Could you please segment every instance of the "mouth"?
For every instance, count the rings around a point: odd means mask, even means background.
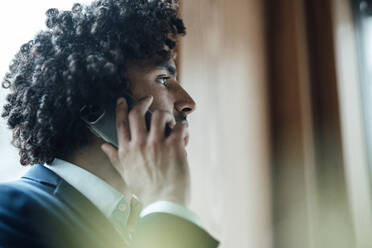
[[[189,125],[188,121],[185,121],[184,119],[185,124],[186,122],[186,127],[187,131],[185,132],[187,132],[183,140],[184,140],[184,146],[186,147],[188,145],[189,141],[190,137],[189,139],[189,134],[188,129]],[[165,130],[165,134],[167,138],[171,133],[173,130],[174,126],[167,125]]]
[[[188,145],[189,141],[189,135],[187,135],[186,137],[185,135],[184,141],[185,147]]]
[[[186,124],[187,133],[185,137],[184,138],[184,143],[185,147],[188,145],[189,141],[189,129],[188,131],[189,126],[189,122],[185,119],[186,120],[183,120]]]
[[[189,132],[188,134],[189,123],[185,114],[181,115],[183,116],[175,116],[175,119],[176,123],[180,122],[184,122],[186,125],[185,126],[187,130],[187,133],[184,138],[184,146],[186,147],[188,145],[189,141]]]

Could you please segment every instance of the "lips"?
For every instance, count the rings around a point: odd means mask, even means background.
[[[187,133],[185,137],[184,136],[184,141],[185,147],[188,145],[189,141],[189,131],[188,133],[189,129],[188,131],[189,125],[189,124],[187,120],[182,121],[186,123],[186,125]]]
[[[183,122],[186,124],[185,126],[187,130],[186,133],[187,131],[187,133],[184,138],[184,146],[186,147],[188,145],[189,141],[189,136],[188,129],[189,125],[188,121],[184,118],[180,119],[182,118],[179,118],[175,117],[176,123]],[[170,131],[173,130],[174,126],[172,126],[171,128],[170,126]]]
[[[188,144],[189,142],[189,135],[185,136],[184,140],[185,144],[185,148]]]

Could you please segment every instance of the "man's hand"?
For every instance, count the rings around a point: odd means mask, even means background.
[[[187,134],[186,122],[175,123],[175,119],[169,112],[161,111],[156,111],[152,112],[152,119],[149,133],[147,130],[144,116],[153,101],[153,97],[147,97],[136,104],[128,115],[128,107],[125,98],[119,98],[116,111],[116,125],[118,137],[118,149],[106,143],[101,146],[102,149],[123,179],[129,191],[137,195],[141,200],[145,206],[158,200],[166,200],[185,205],[187,202],[189,194],[189,171],[184,140]],[[165,128],[167,124],[172,128],[170,135],[165,138]]]

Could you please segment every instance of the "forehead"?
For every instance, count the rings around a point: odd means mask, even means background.
[[[142,67],[143,68],[153,68],[165,65],[170,65],[174,67],[176,66],[177,52],[176,50],[172,50],[164,49],[170,53],[170,58],[167,60],[161,57],[154,57],[150,59],[138,61],[134,61],[133,65],[134,64],[136,64]]]
[[[142,70],[140,71],[146,72],[150,72],[155,70],[164,69],[168,70],[171,74],[175,74],[176,72],[176,64],[175,57],[172,58],[166,61],[156,60],[149,60],[137,62],[134,62],[127,65],[127,69],[129,73],[133,71]]]

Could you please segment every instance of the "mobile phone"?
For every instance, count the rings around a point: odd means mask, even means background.
[[[102,138],[105,142],[109,143],[118,148],[117,134],[116,125],[116,100],[104,107],[96,105],[84,105],[80,110],[80,116],[82,120],[86,123],[90,131],[98,137]],[[133,108],[137,101],[134,97],[128,94],[125,94],[122,96],[126,98],[129,112]],[[147,111],[145,115],[146,126],[148,131],[150,130],[151,118],[151,112]],[[169,133],[169,127],[167,132]]]

